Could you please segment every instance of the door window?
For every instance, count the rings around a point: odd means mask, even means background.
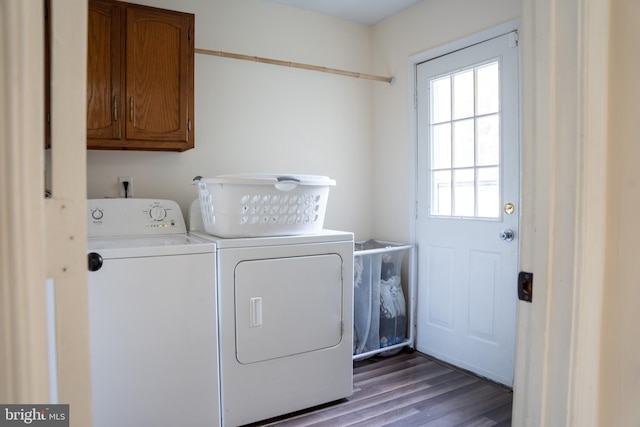
[[[429,81],[430,105],[430,190],[431,195],[430,214],[436,216],[499,218],[500,194],[500,63],[498,59],[470,68],[435,77]]]

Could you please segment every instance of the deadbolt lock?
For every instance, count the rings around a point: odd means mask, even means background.
[[[508,215],[512,215],[515,211],[515,207],[513,203],[506,203],[504,207],[504,212]]]

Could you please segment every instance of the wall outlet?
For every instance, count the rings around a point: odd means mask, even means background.
[[[119,196],[123,198],[129,198],[133,197],[133,193],[132,176],[122,176],[118,177],[119,189]],[[129,183],[126,186],[125,183]]]

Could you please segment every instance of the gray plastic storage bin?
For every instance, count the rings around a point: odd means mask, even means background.
[[[362,242],[356,242],[354,256],[354,355],[359,355],[367,353],[387,351],[390,347],[399,345],[407,342],[407,322],[409,311],[404,293],[401,271],[404,255],[414,246],[373,240]]]

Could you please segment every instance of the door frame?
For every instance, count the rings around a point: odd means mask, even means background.
[[[5,354],[0,354],[0,371],[8,381],[0,386],[0,402],[29,404],[40,403],[65,403],[72,408],[73,425],[92,426],[87,297],[86,238],[86,158],[86,37],[77,37],[87,31],[87,0],[52,1],[50,17],[52,35],[51,39],[52,119],[51,125],[52,139],[50,175],[53,186],[52,197],[44,199],[44,119],[44,86],[33,82],[43,82],[44,72],[43,1],[0,1],[0,15],[8,17],[0,28],[12,72],[0,72],[0,84],[15,89],[0,101],[0,122],[6,121],[5,132],[0,132],[0,154],[13,162],[11,167],[2,169],[4,183],[13,183],[0,202],[0,214],[12,229],[11,233],[2,234],[11,253],[0,253],[0,270],[15,280],[0,281],[0,294],[8,297],[0,300],[0,309],[8,313],[0,322],[0,339],[12,342]],[[55,309],[49,311],[46,282],[54,283]]]
[[[513,425],[524,426],[578,425],[596,427],[599,423],[599,370],[606,242],[607,104],[610,0],[570,0],[561,5],[551,0],[523,0],[523,26],[519,32],[521,72],[521,196],[520,269],[535,273],[533,303],[519,303],[513,414]],[[410,117],[410,155],[414,159],[417,148],[417,120],[415,106],[416,64],[518,26],[515,20],[435,49],[412,56],[408,61],[408,98]],[[413,179],[410,190],[416,198],[416,163],[411,161],[410,172]],[[412,237],[415,241],[415,214],[410,219]]]

